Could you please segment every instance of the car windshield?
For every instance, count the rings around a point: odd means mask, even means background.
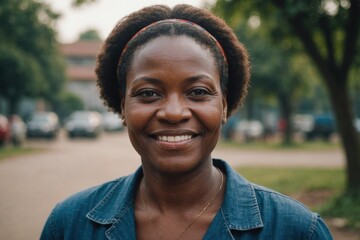
[[[45,122],[49,121],[49,116],[42,114],[38,114],[40,115],[33,115],[31,119],[31,121],[40,122]]]
[[[87,120],[89,119],[91,115],[88,113],[75,113],[71,118],[71,119],[82,120]]]

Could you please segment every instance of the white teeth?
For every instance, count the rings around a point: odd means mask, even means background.
[[[158,140],[166,142],[176,142],[185,141],[190,139],[193,137],[190,135],[182,135],[180,136],[158,136]]]

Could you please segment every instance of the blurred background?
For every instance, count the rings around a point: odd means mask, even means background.
[[[133,172],[140,164],[139,158],[131,146],[118,116],[107,111],[99,97],[94,70],[98,53],[104,40],[119,19],[136,10],[152,4],[164,4],[172,6],[183,2],[208,9],[224,19],[234,30],[239,39],[249,51],[252,65],[252,81],[247,99],[222,128],[222,139],[213,154],[229,161],[243,175],[252,181],[270,187],[295,198],[324,216],[336,239],[360,239],[360,34],[360,0],[191,0],[135,0],[128,2],[112,0],[65,0],[61,1],[41,0],[1,0],[0,5],[0,192],[0,239],[38,239],[45,219],[54,205],[69,195],[82,189]]]

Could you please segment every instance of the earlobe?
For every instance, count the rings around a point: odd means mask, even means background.
[[[125,100],[121,93],[120,92],[121,101],[120,106],[121,104],[120,109],[121,122],[123,126],[126,126],[125,113]]]
[[[228,114],[227,109],[227,105],[226,96],[223,96],[222,100],[223,106],[223,113],[222,120],[222,124],[225,124],[227,120],[227,116]]]
[[[126,121],[124,117],[122,117],[121,120],[122,126],[126,126],[125,127],[127,126]]]
[[[226,116],[223,116],[222,122],[223,126],[225,124],[227,120]]]

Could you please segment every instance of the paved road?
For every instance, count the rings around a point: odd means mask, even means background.
[[[55,204],[71,194],[80,190],[132,172],[140,165],[139,157],[132,148],[125,132],[104,135],[98,140],[91,140],[83,139],[69,140],[62,136],[54,142],[42,141],[31,141],[29,145],[39,147],[44,147],[45,150],[34,154],[2,160],[0,162],[0,239],[15,240],[26,239],[38,239],[44,223],[49,213]],[[233,165],[260,165],[326,167],[343,167],[343,155],[339,150],[319,151],[313,153],[288,151],[283,152],[271,151],[251,151],[228,149],[216,149],[213,156],[225,159]]]

